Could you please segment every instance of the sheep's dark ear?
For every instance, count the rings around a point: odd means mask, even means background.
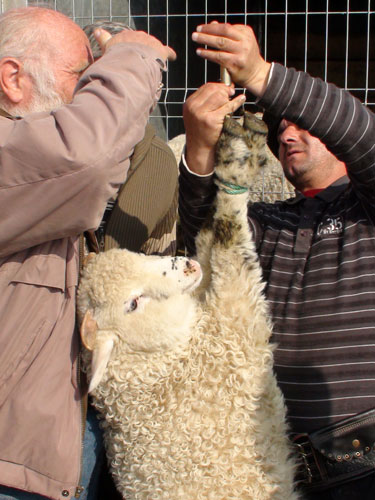
[[[80,332],[82,343],[87,350],[92,351],[95,349],[96,343],[96,339],[98,327],[96,322],[93,318],[91,313],[88,309],[85,314],[81,325]]]

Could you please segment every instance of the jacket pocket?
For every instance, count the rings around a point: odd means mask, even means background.
[[[66,272],[66,264],[64,259],[56,255],[33,254],[29,257],[20,265],[18,267],[10,278],[10,283],[21,283],[51,288],[55,288],[65,292]]]
[[[34,255],[19,266],[13,268],[11,273],[6,272],[1,274],[0,289],[0,315],[2,319],[0,327],[0,406],[13,390],[15,386],[33,364],[37,363],[39,354],[50,337],[61,313],[65,300],[65,262],[57,256],[39,255]]]

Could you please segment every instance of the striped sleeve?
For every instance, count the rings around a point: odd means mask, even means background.
[[[182,235],[187,252],[190,256],[195,254],[195,238],[199,231],[203,223],[212,204],[216,191],[216,187],[213,180],[213,176],[203,177],[197,176],[190,173],[181,160],[180,166],[179,185],[179,218]]]

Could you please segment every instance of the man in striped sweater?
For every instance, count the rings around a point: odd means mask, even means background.
[[[277,344],[275,355],[275,371],[287,405],[292,438],[296,440],[303,465],[299,477],[305,499],[373,499],[375,495],[375,412],[368,411],[375,408],[375,179],[375,119],[372,113],[350,94],[307,74],[263,61],[252,29],[246,26],[212,23],[198,27],[192,39],[206,48],[197,49],[198,56],[227,67],[234,82],[258,97],[258,105],[266,110],[264,118],[269,125],[269,145],[281,162],[286,176],[296,188],[296,197],[275,204],[255,203],[249,207],[248,220],[253,231],[266,285],[266,295],[270,304],[274,325],[273,339]],[[222,83],[208,83],[191,96],[185,105],[186,151],[180,167],[180,218],[189,251],[194,254],[194,240],[215,194],[213,179],[214,149],[226,114],[234,111],[245,101],[243,96],[233,98],[234,90]]]

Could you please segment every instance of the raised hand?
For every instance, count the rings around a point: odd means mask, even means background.
[[[262,95],[266,87],[269,73],[271,65],[264,60],[260,53],[259,47],[253,31],[251,27],[244,25],[232,25],[228,23],[219,23],[215,21],[211,23],[198,26],[196,31],[192,35],[192,39],[199,44],[206,45],[213,49],[197,48],[197,54],[205,59],[225,67],[229,72],[233,81],[258,96]]]
[[[214,165],[214,155],[215,147],[220,135],[224,121],[225,116],[237,110],[245,101],[245,96],[241,95],[231,99],[234,94],[234,89],[221,83],[207,83],[201,87],[193,94],[189,97],[184,105],[183,113],[186,136],[186,160],[190,170],[201,175],[207,174],[213,171]]]
[[[111,46],[120,43],[139,43],[150,47],[157,51],[163,60],[175,60],[177,56],[174,50],[170,47],[162,44],[157,38],[142,31],[125,30],[113,36],[105,30],[100,27],[93,32],[101,48],[103,53]]]

